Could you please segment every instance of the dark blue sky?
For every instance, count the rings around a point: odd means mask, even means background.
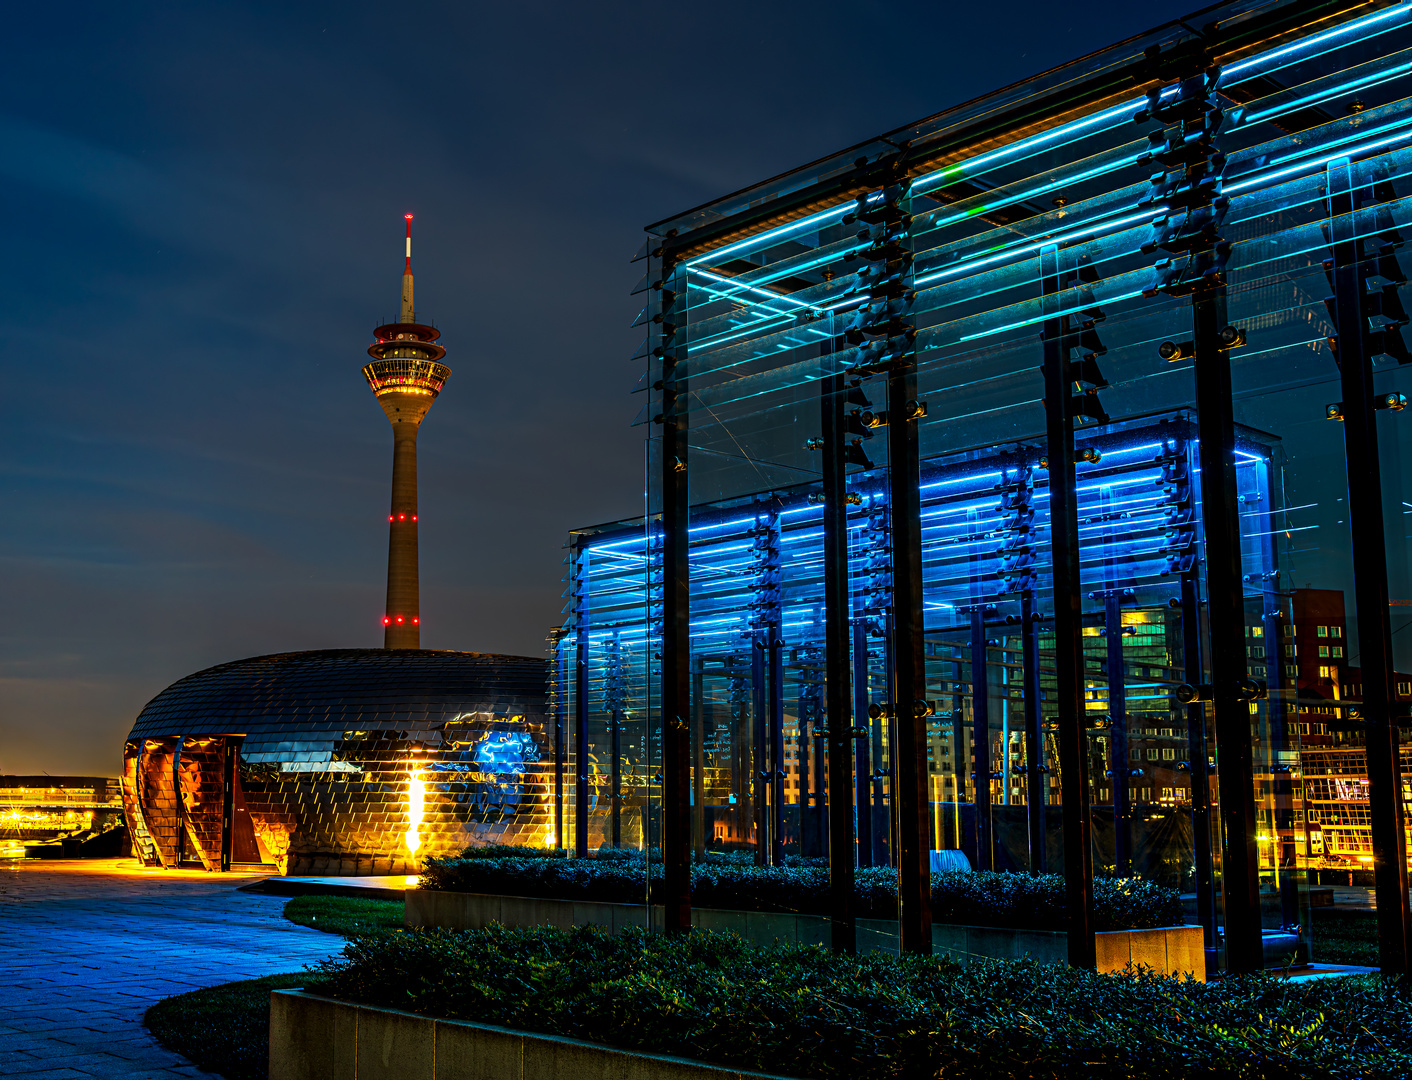
[[[1186,5],[789,3],[641,4],[204,4],[28,5],[7,13],[6,77],[0,87],[0,197],[7,241],[0,269],[0,504],[0,772],[115,772],[125,731],[142,705],[176,677],[230,659],[288,649],[380,645],[391,434],[360,374],[372,326],[396,312],[403,212],[415,213],[418,311],[440,324],[454,376],[421,431],[422,640],[427,647],[542,654],[545,632],[560,619],[562,546],[568,529],[641,511],[641,430],[632,430],[633,254],[644,224],[1065,61],[1182,13]]]

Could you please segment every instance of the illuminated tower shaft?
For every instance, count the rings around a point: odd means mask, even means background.
[[[407,214],[406,256],[399,321],[375,329],[376,342],[367,350],[374,360],[362,370],[391,424],[394,436],[392,491],[389,518],[389,547],[384,647],[390,649],[420,649],[419,572],[417,472],[417,435],[422,421],[450,374],[450,369],[437,362],[445,356],[445,349],[436,343],[440,331],[416,321],[411,264],[411,215]]]

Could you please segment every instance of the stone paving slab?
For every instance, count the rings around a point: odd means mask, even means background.
[[[254,876],[144,870],[133,859],[71,861],[8,860],[0,862],[0,986],[0,1076],[26,1080],[164,1080],[215,1077],[160,1046],[140,1023],[147,1008],[161,998],[229,981],[297,970],[335,954],[343,944],[338,938],[288,922],[280,914],[286,899],[240,891]]]

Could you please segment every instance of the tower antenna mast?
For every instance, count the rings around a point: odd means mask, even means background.
[[[375,328],[376,341],[367,351],[374,361],[363,368],[363,373],[393,428],[394,446],[386,604],[383,620],[385,649],[420,649],[417,437],[420,425],[451,373],[449,368],[439,362],[447,351],[436,342],[441,332],[416,320],[411,262],[411,228],[413,214],[404,214],[406,226],[405,257],[399,321]]]

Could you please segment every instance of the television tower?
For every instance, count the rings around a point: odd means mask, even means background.
[[[420,425],[450,375],[450,369],[439,362],[447,351],[436,343],[441,331],[416,321],[411,263],[411,214],[406,214],[406,260],[403,278],[399,321],[375,328],[376,342],[367,349],[374,360],[362,371],[392,425],[394,441],[391,507],[389,517],[389,546],[384,647],[388,649],[420,649],[417,469],[417,436]]]

